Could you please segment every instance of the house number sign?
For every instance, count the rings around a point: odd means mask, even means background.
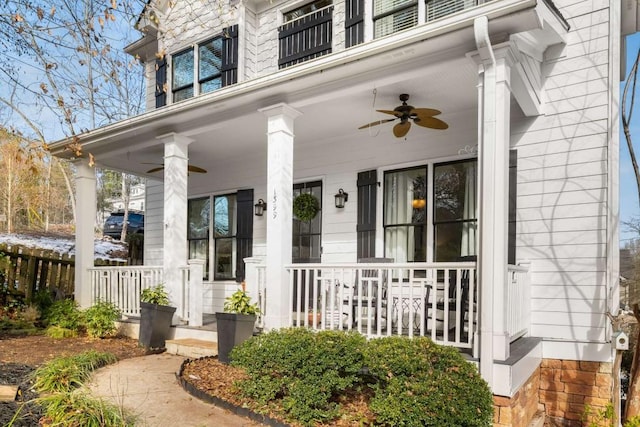
[[[276,219],[278,215],[277,214],[277,194],[275,189],[274,188],[273,199],[271,204],[272,208],[272,211],[273,219]]]

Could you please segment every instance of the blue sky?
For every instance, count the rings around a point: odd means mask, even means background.
[[[622,125],[620,125],[620,214],[622,222],[630,220],[635,217],[640,217],[640,207],[638,199],[635,178],[625,138],[622,129]],[[638,116],[640,113],[640,90],[637,90],[638,94],[638,98],[635,103],[635,110],[634,115],[631,120],[631,124],[630,128],[634,147],[635,147],[636,157],[640,157],[640,124]],[[632,63],[635,59],[637,51],[640,47],[640,33],[637,33],[627,38],[627,73],[630,68]],[[635,234],[625,230],[625,226],[621,224],[620,231],[620,243],[622,247],[629,239],[639,237]],[[621,84],[621,98],[624,81]]]

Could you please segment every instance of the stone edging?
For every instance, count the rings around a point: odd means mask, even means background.
[[[220,398],[208,394],[200,390],[184,379],[182,375],[186,364],[196,360],[211,359],[217,359],[217,356],[207,356],[196,359],[185,359],[182,363],[179,370],[176,374],[177,380],[184,390],[191,395],[205,402],[229,411],[239,416],[251,419],[253,421],[272,427],[290,427],[289,425],[262,414],[259,414],[247,408],[241,407]]]

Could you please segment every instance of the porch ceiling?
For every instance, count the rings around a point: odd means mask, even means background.
[[[266,163],[266,119],[259,109],[281,102],[288,104],[302,113],[295,123],[295,146],[346,141],[370,140],[372,144],[394,141],[391,124],[375,127],[370,130],[357,130],[358,126],[386,117],[374,109],[392,109],[399,104],[398,94],[409,93],[411,106],[437,108],[443,112],[439,117],[448,123],[451,130],[464,128],[473,133],[476,127],[477,91],[477,66],[465,54],[474,51],[473,19],[484,10],[496,14],[498,6],[512,5],[515,12],[490,20],[490,27],[495,43],[506,40],[508,34],[539,28],[540,24],[535,1],[510,0],[473,9],[466,19],[457,18],[415,28],[382,40],[377,40],[279,72],[172,105],[81,135],[86,150],[95,156],[99,165],[143,176],[162,178],[162,173],[145,174],[153,166],[146,163],[163,163],[163,145],[156,137],[171,132],[179,133],[194,139],[189,148],[190,163],[214,171],[217,165],[237,161],[259,151],[264,152]],[[440,138],[443,132],[414,126],[405,139],[409,141],[431,134]],[[54,154],[63,155],[64,140],[53,144]]]

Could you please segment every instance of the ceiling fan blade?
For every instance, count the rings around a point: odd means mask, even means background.
[[[386,119],[382,120],[379,120],[359,127],[358,129],[363,129],[368,128],[396,120],[397,119]]]
[[[409,121],[405,121],[407,122],[403,122],[399,123],[393,127],[393,135],[399,138],[404,137],[408,132],[410,130],[411,124]]]
[[[376,110],[377,112],[381,112],[381,113],[393,115],[397,117],[401,117],[402,115],[402,113],[398,111],[392,110]]]
[[[207,170],[204,169],[193,165],[188,165],[188,170],[189,172],[200,173],[207,173]]]
[[[208,172],[204,169],[193,165],[188,164],[188,170],[189,172],[200,173],[206,173]],[[160,166],[149,170],[145,173],[154,173],[160,171],[164,169],[164,164]]]
[[[441,111],[435,109],[425,108],[415,108],[409,113],[413,116],[414,115],[421,118],[430,117],[440,114],[441,114]]]
[[[414,123],[417,125],[428,128],[435,129],[443,130],[449,128],[448,124],[441,120],[433,117],[426,117],[422,118],[418,117],[414,119]]]

